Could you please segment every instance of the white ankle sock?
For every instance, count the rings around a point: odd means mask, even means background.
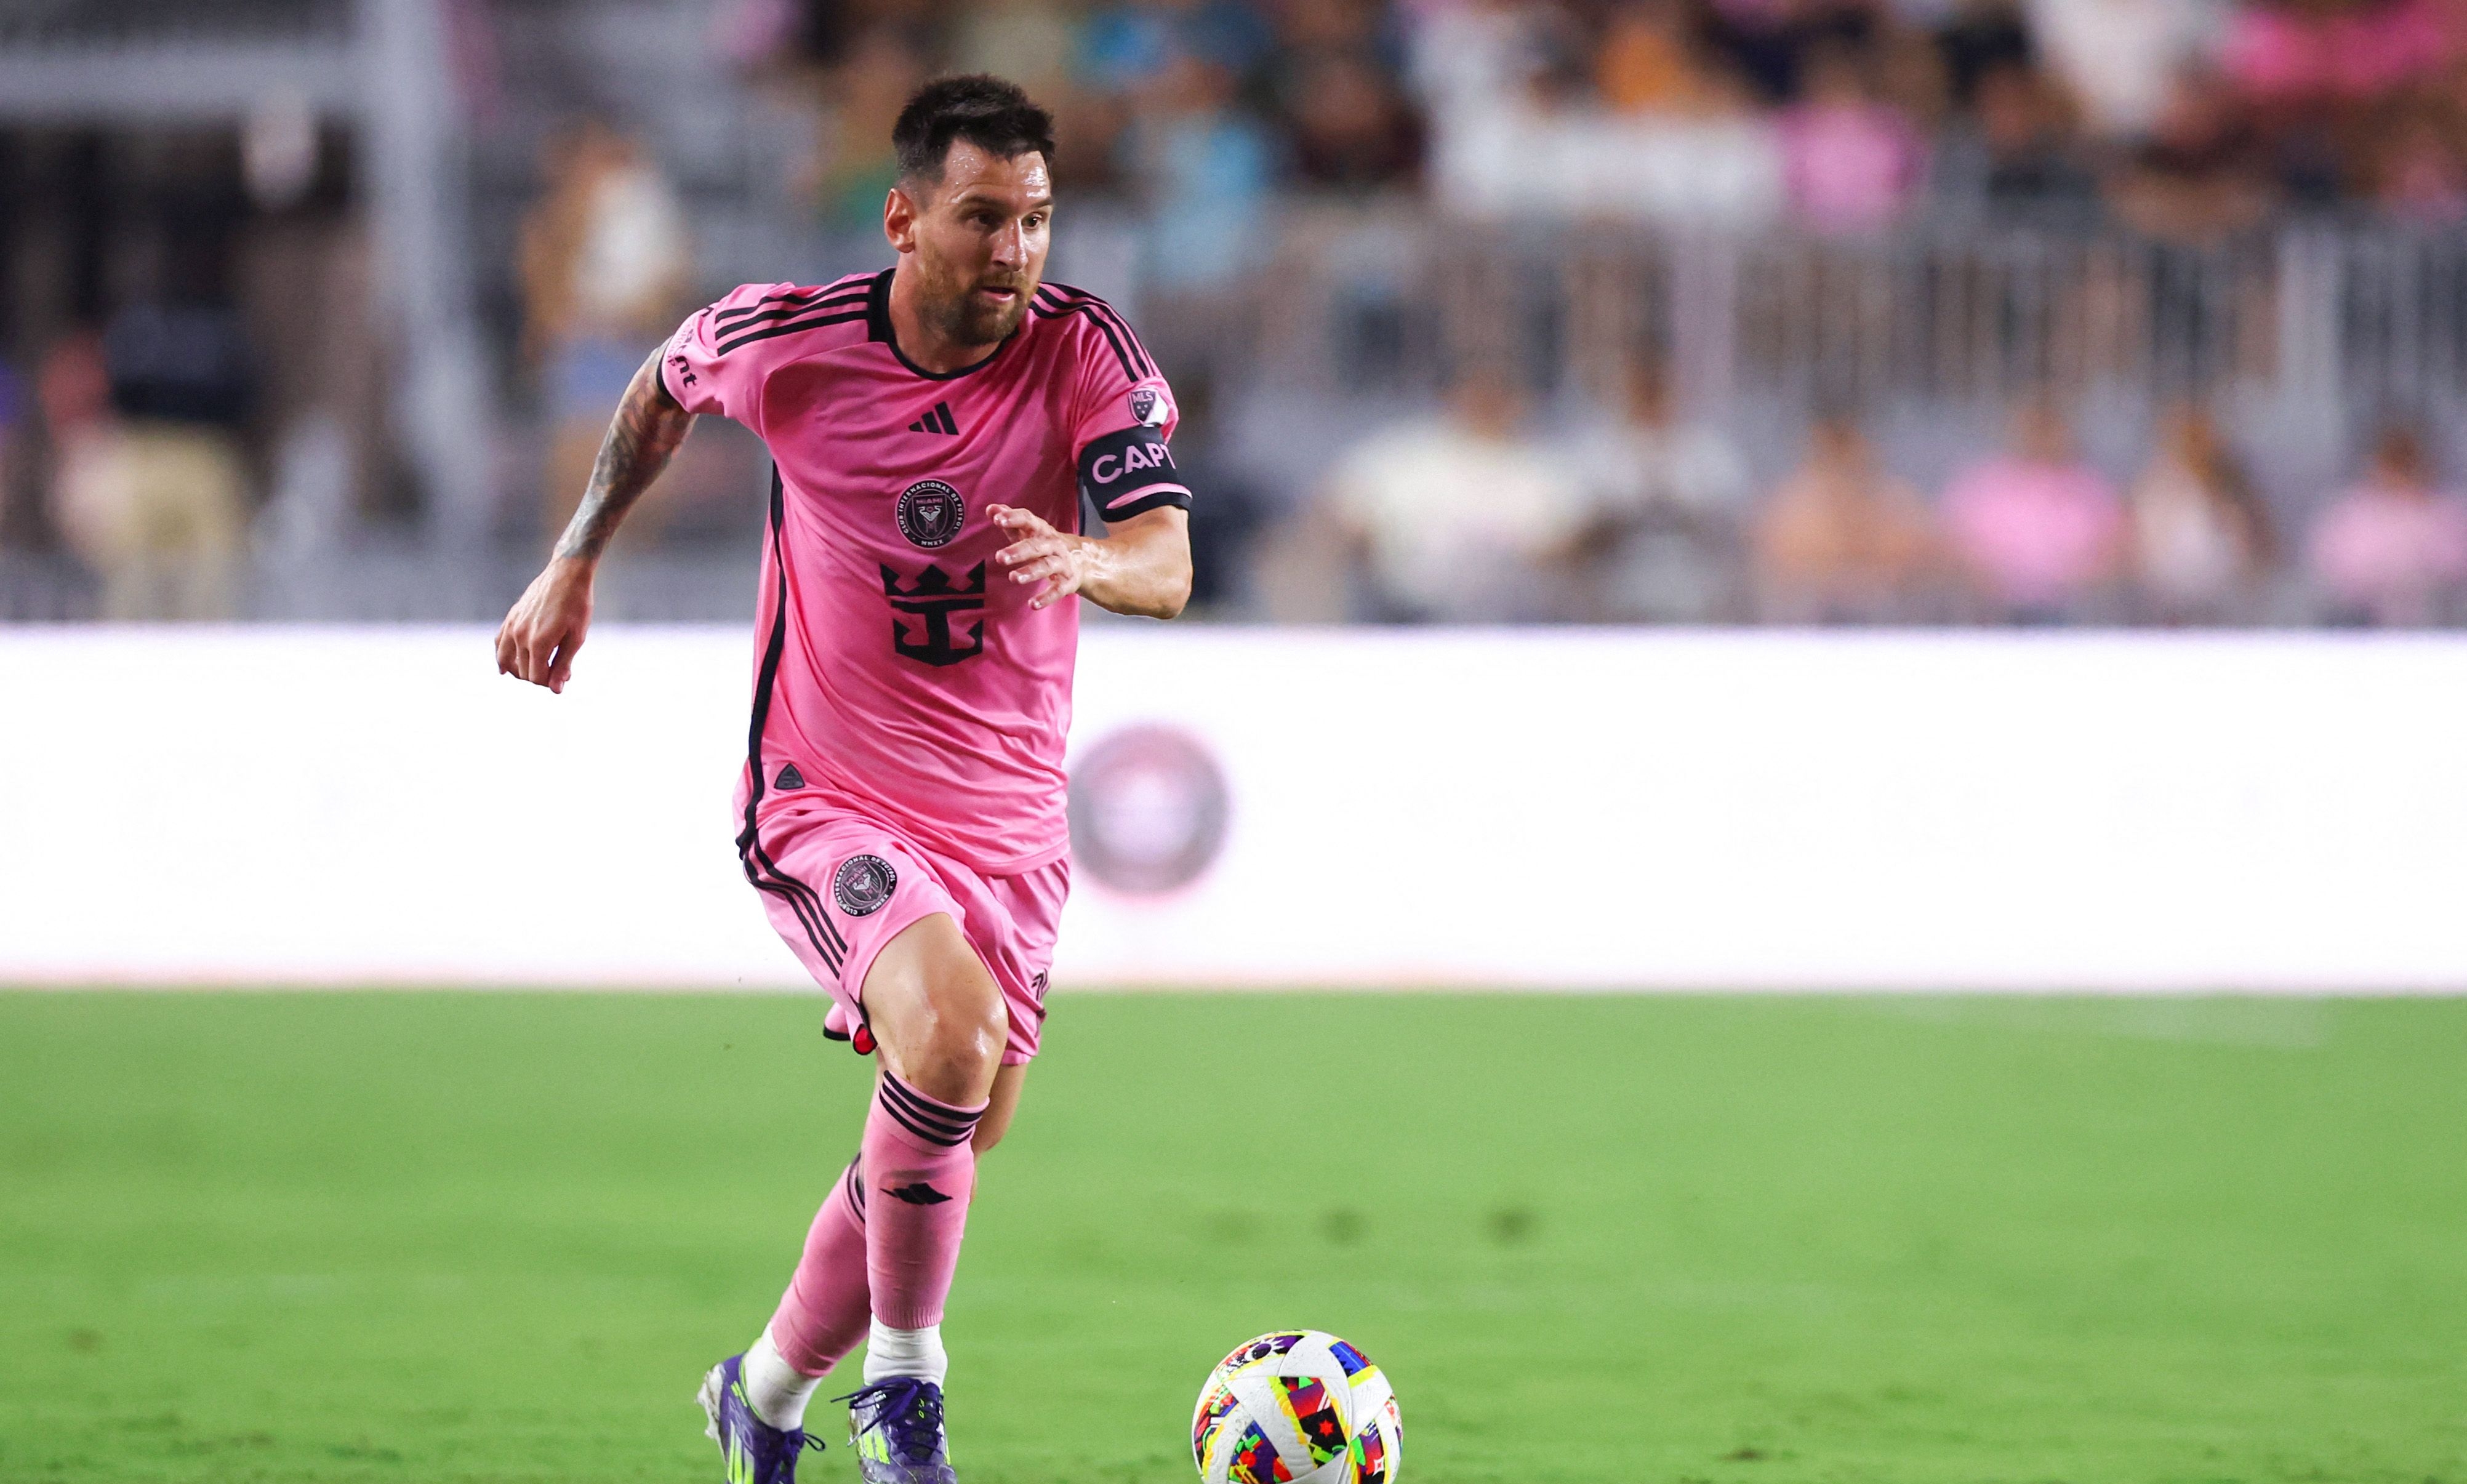
[[[871,1325],[863,1370],[864,1380],[869,1385],[893,1377],[921,1379],[941,1386],[947,1377],[948,1361],[938,1324],[915,1330],[892,1329],[875,1320]]]
[[[801,1429],[808,1403],[823,1378],[804,1375],[785,1360],[766,1331],[746,1353],[741,1366],[747,1396],[755,1414],[765,1424],[782,1429]]]

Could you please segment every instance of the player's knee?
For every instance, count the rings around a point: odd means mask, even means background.
[[[950,915],[938,913],[922,918],[903,931],[880,953],[866,978],[865,999],[872,1030],[886,1051],[886,1064],[917,1091],[944,1102],[967,1107],[988,1098],[1008,1036],[1007,1011],[1002,991]]]
[[[913,1084],[929,1096],[962,1106],[985,1101],[992,1085],[1007,1038],[1007,1018],[1002,993],[973,958],[962,973],[953,975],[928,989],[932,1009],[930,1028],[911,1056]]]

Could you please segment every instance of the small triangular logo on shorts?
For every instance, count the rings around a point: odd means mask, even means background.
[[[805,787],[805,781],[795,764],[791,763],[781,768],[775,781],[775,786],[784,791]]]
[[[885,1187],[886,1193],[905,1203],[919,1205],[927,1205],[948,1203],[952,1198],[940,1192],[926,1182],[918,1181],[903,1187]]]

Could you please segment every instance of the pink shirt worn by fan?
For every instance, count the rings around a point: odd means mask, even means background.
[[[2026,606],[2064,604],[2105,576],[2123,531],[2123,508],[2107,482],[2086,466],[2005,457],[1978,465],[1958,479],[1945,497],[1940,518],[1952,544],[2003,602]]]
[[[978,871],[1010,876],[1062,857],[1067,847],[1063,765],[1079,617],[1075,600],[1030,610],[1035,586],[1010,582],[992,558],[1009,540],[985,513],[993,503],[1027,508],[1063,531],[1077,530],[1081,490],[1107,520],[1189,500],[1166,445],[1178,415],[1167,386],[1124,321],[1099,299],[1058,284],[1041,287],[1019,329],[985,361],[958,372],[929,373],[907,361],[891,333],[889,270],[819,286],[746,285],[687,320],[663,352],[662,382],[687,412],[730,416],[763,438],[776,462],[758,602],[752,751],[737,800],[750,825],[783,775],[804,792],[880,820]]]
[[[2308,555],[2315,577],[2333,597],[2385,624],[2421,624],[2436,620],[2443,597],[2467,579],[2467,500],[2398,487],[2370,479],[2341,495],[2319,518],[2310,536]]]

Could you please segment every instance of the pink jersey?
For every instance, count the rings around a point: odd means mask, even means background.
[[[889,270],[817,287],[748,284],[685,321],[663,355],[664,386],[688,412],[727,416],[762,437],[776,461],[759,599],[751,757],[739,790],[746,870],[765,889],[809,891],[803,883],[778,882],[755,829],[767,802],[805,797],[857,811],[984,873],[1011,875],[1061,857],[1067,847],[1064,760],[1078,625],[1075,602],[1030,610],[1034,586],[1013,583],[992,558],[1008,541],[985,512],[992,503],[1027,508],[1064,531],[1077,530],[1081,490],[1109,520],[1190,500],[1166,446],[1178,415],[1167,385],[1120,315],[1098,298],[1058,284],[1040,288],[1020,328],[988,358],[960,372],[931,373],[911,365],[893,340]]]

